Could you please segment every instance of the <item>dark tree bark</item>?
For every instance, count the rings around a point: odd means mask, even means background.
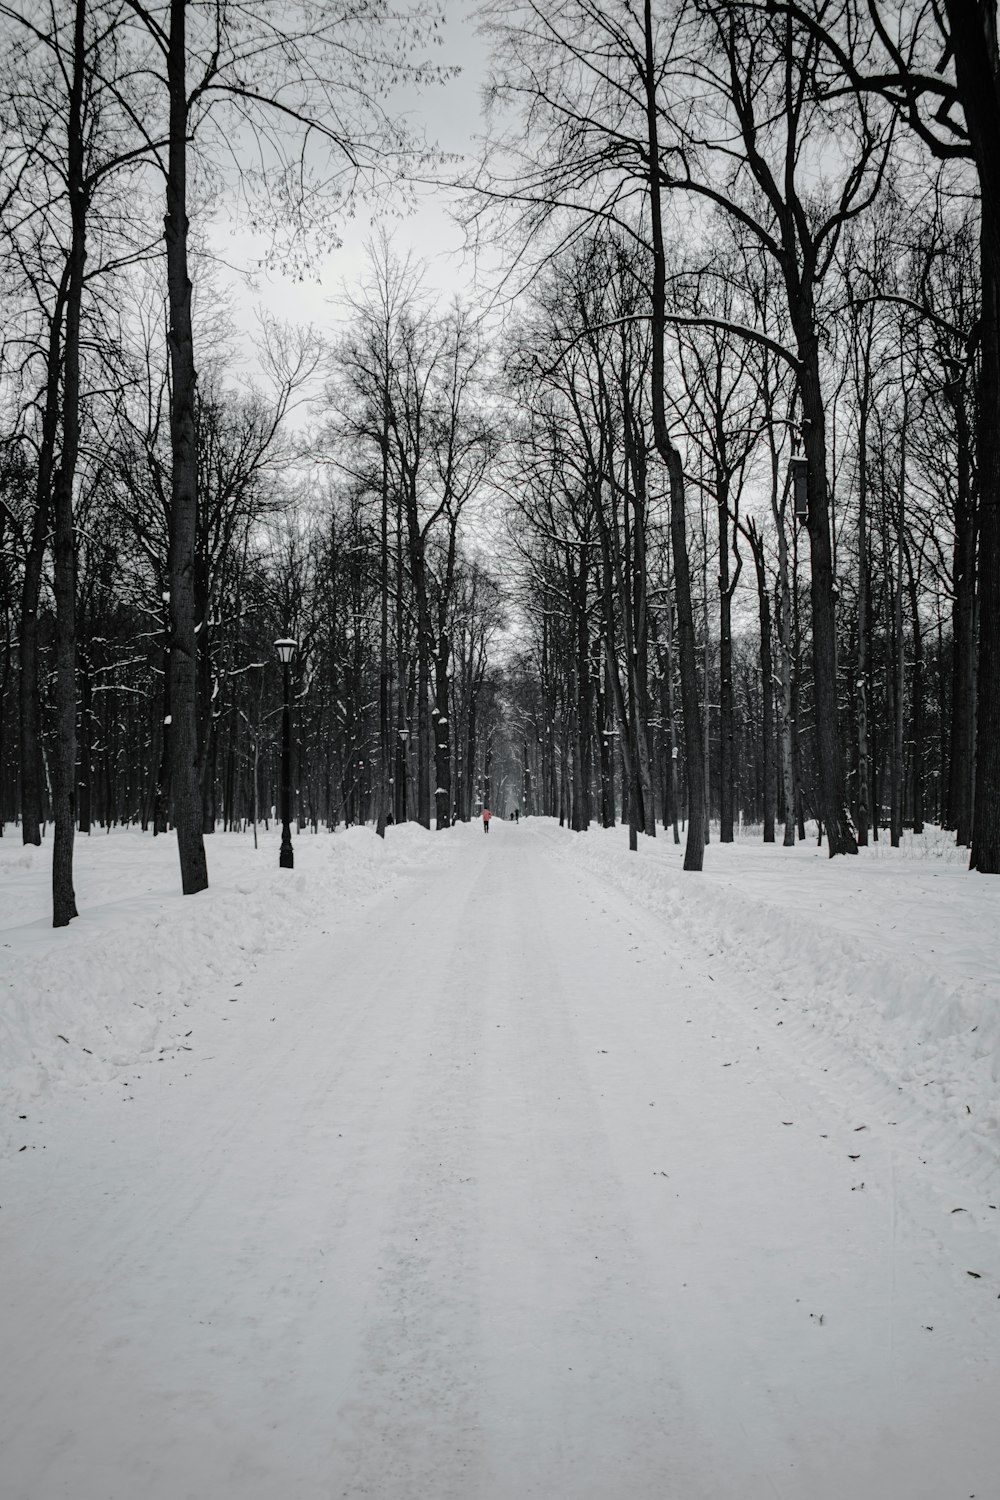
[[[194,585],[194,569],[198,498],[198,475],[195,406],[196,380],[188,261],[187,158],[189,117],[186,77],[186,21],[188,0],[171,0],[166,58],[170,136],[166,190],[165,235],[169,321],[168,336],[171,375],[170,428],[172,462],[169,549],[171,718],[171,801],[177,834],[183,894],[194,894],[208,887],[208,876],[203,834],[197,700],[197,645]]]
[[[89,652],[79,649],[77,657],[80,680],[80,732],[79,755],[78,827],[81,834],[90,834],[93,817],[93,684]],[[81,633],[85,635],[87,631],[82,626]]]
[[[665,616],[666,626],[663,657],[661,669],[664,689],[664,708],[667,727],[666,746],[669,757],[670,816],[674,845],[679,844],[680,836],[678,827],[679,805],[678,766],[678,747],[676,741],[676,721],[673,662],[674,646],[673,607],[669,600]]]
[[[735,724],[732,655],[732,600],[738,576],[730,580],[729,476],[721,472],[717,477],[716,501],[718,525],[719,564],[720,652],[719,680],[720,790],[719,810],[720,820],[720,843],[732,843],[734,835],[734,754]]]
[[[630,709],[641,805],[640,825],[648,837],[656,837],[655,806],[649,735],[650,710],[649,699],[649,623],[646,539],[648,454],[644,429],[627,381],[623,380],[625,404],[626,459],[633,478],[631,501],[632,516],[630,558],[625,559],[630,568],[630,588],[632,615],[631,649],[629,655]]]
[[[603,639],[605,650],[605,665],[609,696],[613,704],[622,764],[622,822],[628,824],[630,852],[636,852],[638,847],[638,772],[634,748],[633,725],[621,680],[616,643],[614,601],[616,584],[621,595],[620,568],[617,572],[613,556],[616,541],[600,506],[596,512],[599,522],[602,562]],[[628,655],[631,636],[629,600],[622,599],[622,627],[627,631],[625,649]]]
[[[430,646],[431,624],[429,610],[427,606],[423,554],[421,548],[411,554],[411,565],[417,596],[417,652],[416,757],[417,801],[416,820],[426,828],[430,827],[431,790],[430,781],[431,762],[430,747],[431,728],[429,699],[431,674],[430,665],[431,650]]]
[[[54,588],[56,611],[56,739],[53,767],[54,836],[52,878],[54,927],[66,926],[77,914],[73,882],[73,853],[76,819],[76,557],[73,506],[73,491],[79,448],[80,422],[80,326],[86,251],[88,196],[84,168],[83,96],[85,77],[85,0],[75,0],[73,58],[68,117],[67,183],[70,211],[70,243],[63,370],[62,448],[53,491],[54,533]]]
[[[644,68],[650,172],[649,181],[653,255],[652,315],[652,405],[655,445],[668,471],[670,494],[670,530],[674,572],[688,803],[688,822],[684,870],[699,871],[703,869],[706,798],[697,684],[696,648],[689,562],[687,550],[684,473],[680,453],[670,440],[665,414],[664,353],[666,298],[666,268],[661,209],[656,91],[651,0],[644,0]]]
[[[980,492],[979,552],[979,638],[977,682],[975,799],[970,867],[983,873],[1000,874],[1000,150],[1000,54],[997,31],[997,9],[992,0],[944,0],[950,26],[957,81],[981,189],[981,343],[977,446]]]
[[[899,848],[902,833],[904,792],[905,685],[905,646],[903,604],[903,546],[901,521],[898,517],[895,540],[896,556],[893,579],[886,578],[888,610],[891,626],[887,634],[887,673],[890,685],[890,699],[892,707],[892,727],[890,773],[890,845]]]
[[[776,617],[780,687],[779,729],[782,797],[783,847],[794,847],[796,810],[795,740],[797,711],[793,688],[793,620],[787,534],[785,525],[788,497],[788,483],[782,488],[779,482],[779,450],[775,436],[774,423],[770,421],[768,438],[771,463],[771,508],[777,539]],[[767,397],[769,418],[773,415],[773,401],[768,391]]]
[[[919,602],[920,586],[919,571],[914,568],[911,550],[908,545],[905,550],[913,648],[913,662],[911,686],[912,780],[912,826],[915,834],[922,833],[924,824],[925,728],[925,695],[923,630]]]
[[[413,452],[407,452],[403,435],[397,434],[404,500],[409,568],[416,620],[416,821],[430,829],[431,813],[431,740],[430,695],[433,628],[428,594],[426,548],[426,527],[421,526],[418,489],[421,470],[421,452],[422,435],[419,429],[422,417],[419,409],[410,414],[410,436],[414,441]]]
[[[156,770],[152,801],[153,837],[167,833],[170,820],[172,765],[172,734],[170,648],[170,605],[168,600],[164,606],[162,689],[162,709],[160,729],[160,752]]]
[[[955,419],[956,463],[955,527],[952,560],[952,671],[950,731],[945,826],[955,829],[957,845],[969,847],[972,841],[975,729],[976,715],[976,618],[977,574],[976,551],[977,529],[976,499],[973,492],[971,438],[964,382],[961,376],[948,384],[944,390]]]
[[[579,764],[578,784],[574,814],[574,828],[584,831],[589,828],[591,820],[591,793],[593,742],[593,699],[590,670],[591,658],[591,646],[588,627],[588,601],[589,571],[586,552],[581,548],[577,580],[575,645],[577,745],[576,758]]]
[[[19,621],[19,665],[18,688],[19,714],[19,752],[22,840],[25,845],[40,845],[43,816],[42,789],[43,785],[41,717],[38,664],[39,656],[38,608],[48,522],[51,508],[49,493],[44,494],[39,474],[30,543],[26,555],[22,581]]]
[[[771,612],[763,542],[751,518],[744,530],[754,561],[757,585],[760,640],[760,657],[762,688],[763,790],[763,843],[775,843],[775,784],[774,679],[771,639]]]
[[[403,502],[401,488],[397,493],[394,597],[394,607],[396,642],[396,679],[397,693],[393,779],[393,791],[394,817],[397,824],[405,822],[409,814],[407,741],[409,727],[407,713],[408,694],[407,689],[408,671],[404,631],[405,617],[403,585]]]
[[[448,609],[447,595],[438,607],[442,619],[438,630],[434,663],[435,683],[435,699],[432,728],[435,746],[435,807],[436,825],[439,830],[452,826],[452,808],[451,737],[449,711],[449,668],[452,642],[442,620]]]
[[[812,624],[817,756],[819,768],[821,809],[829,855],[856,854],[858,847],[847,811],[843,755],[840,737],[837,695],[836,601],[834,584],[826,458],[825,416],[819,373],[819,349],[811,298],[804,298],[796,322],[799,359],[804,451],[808,461],[808,533],[810,543]]]
[[[485,736],[483,771],[483,805],[493,811],[493,743],[492,736],[488,730]],[[563,756],[563,764],[565,769],[565,755]]]
[[[51,516],[54,464],[59,418],[59,387],[63,347],[63,328],[71,264],[66,260],[50,319],[47,339],[45,399],[35,478],[35,503],[30,540],[25,559],[20,602],[19,635],[19,698],[22,843],[40,845],[43,810],[42,720],[40,699],[38,614],[44,556]]]
[[[869,595],[870,591],[868,545],[868,425],[871,406],[871,316],[869,312],[866,338],[861,349],[862,369],[859,395],[858,474],[858,643],[855,683],[858,782],[857,791],[857,834],[859,846],[868,847],[871,816],[868,716],[867,674],[869,657]]]
[[[379,554],[379,588],[380,596],[379,637],[379,777],[376,834],[384,839],[387,818],[392,812],[392,752],[390,734],[390,701],[391,667],[389,655],[389,555],[388,532],[389,482],[388,338],[385,353],[385,379],[381,392],[383,408],[380,439],[381,461]]]
[[[598,693],[598,719],[600,739],[599,749],[601,790],[601,810],[602,826],[606,828],[614,827],[616,823],[616,811],[613,728],[614,720],[613,693],[608,666],[603,658],[604,648],[603,634],[598,644],[602,656],[595,668],[599,681],[604,680],[604,689]]]
[[[790,585],[791,617],[791,719],[790,723],[796,828],[797,837],[800,842],[805,840],[805,805],[802,760],[801,710],[802,688],[802,633],[801,629],[797,530],[793,534],[792,563]]]

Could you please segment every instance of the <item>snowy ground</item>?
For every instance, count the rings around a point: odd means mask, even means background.
[[[211,891],[181,899],[173,843],[122,833],[80,841],[80,920],[58,935],[47,926],[47,854],[0,842],[0,1491],[9,1500],[701,1500],[998,1500],[1000,1489],[1000,883],[967,874],[939,841],[832,863],[813,848],[710,847],[703,877],[683,876],[676,848],[661,837],[630,857],[622,831],[574,836],[545,822],[434,834],[413,827],[298,839],[294,874],[277,871],[276,843],[216,835],[210,845]]]

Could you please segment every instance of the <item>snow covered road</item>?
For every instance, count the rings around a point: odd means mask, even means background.
[[[993,1500],[1000,1496],[1000,1233],[999,1188],[948,1174],[953,1142],[898,1116],[875,1076],[792,1040],[751,1003],[759,977],[634,902],[599,875],[564,858],[556,829],[495,822],[487,839],[476,826],[441,835],[437,863],[408,874],[361,912],[348,912],[209,996],[183,1069],[149,1066],[99,1088],[53,1097],[31,1152],[6,1159],[0,1205],[0,1495],[11,1500],[772,1500]]]

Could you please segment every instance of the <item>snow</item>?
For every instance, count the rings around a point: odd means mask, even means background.
[[[684,873],[670,835],[642,841],[642,860],[623,849],[620,833],[602,830],[558,845],[578,866],[609,878],[635,902],[660,913],[702,947],[707,960],[718,952],[758,976],[754,1008],[797,1032],[804,1046],[815,1031],[858,1064],[875,1070],[912,1105],[946,1118],[986,1147],[984,1162],[992,1170],[1000,1138],[1000,882],[967,872],[968,855],[931,828],[898,852],[882,842],[850,859],[830,861],[825,850],[808,841],[785,851],[747,839],[726,847],[709,845],[704,870],[697,880]]]
[[[630,856],[623,830],[573,835],[544,820],[497,821],[491,840],[469,825],[433,835],[413,825],[295,837],[295,871],[277,870],[278,835],[211,837],[209,891],[180,897],[174,843],[128,831],[78,841],[80,919],[58,934],[48,926],[48,853],[0,842],[0,1328],[0,1492],[6,1500],[271,1500],[275,1497],[468,1500],[997,1500],[1000,1468],[1000,1109],[1000,884],[968,873],[940,836],[835,862],[813,847],[710,846],[701,876],[683,874],[680,851],[662,835]]]
[[[19,1113],[26,1102],[57,1088],[116,1078],[122,1068],[178,1051],[206,982],[225,985],[277,948],[291,949],[300,933],[322,933],[340,907],[371,898],[432,857],[432,841],[424,830],[408,824],[395,831],[391,860],[382,841],[365,828],[294,838],[296,867],[292,873],[278,869],[278,828],[260,836],[260,848],[254,852],[251,837],[218,835],[207,840],[211,887],[195,899],[180,895],[176,842],[172,837],[151,838],[132,828],[76,841],[76,894],[81,916],[61,935],[51,931],[50,851],[3,840],[0,850],[0,1088]]]

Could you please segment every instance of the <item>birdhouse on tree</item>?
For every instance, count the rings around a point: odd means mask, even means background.
[[[791,455],[789,466],[789,473],[793,495],[794,511],[797,521],[807,522],[809,515],[808,492],[808,460],[804,454]]]

